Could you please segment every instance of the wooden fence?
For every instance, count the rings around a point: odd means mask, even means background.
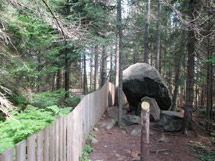
[[[105,108],[114,104],[115,94],[115,88],[112,84],[107,82],[101,89],[94,92],[90,94],[85,96],[82,100],[71,113],[66,116],[57,118],[56,121],[42,130],[28,137],[27,140],[28,141],[24,140],[15,145],[15,150],[14,148],[10,148],[1,154],[1,161],[27,161],[25,160],[32,161],[78,161],[82,154],[82,152],[89,134],[95,124],[99,121],[105,110]]]

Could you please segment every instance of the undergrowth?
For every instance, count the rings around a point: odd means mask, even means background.
[[[89,137],[89,138],[84,148],[84,151],[82,153],[82,157],[80,157],[80,161],[90,161],[88,157],[90,153],[94,150],[92,146],[91,146],[89,142],[93,140],[94,137],[95,139],[95,133],[94,135],[91,131]]]
[[[62,90],[58,90],[53,92],[50,91],[42,92],[34,94],[33,95],[31,99],[29,100],[31,105],[38,107],[44,108],[48,106],[60,104],[59,103],[64,97],[65,93],[66,92]]]
[[[193,142],[195,143],[191,144],[191,149],[194,155],[194,157],[195,157],[201,160],[202,161],[214,161],[215,157],[215,149],[211,149],[204,145],[199,142]]]
[[[6,121],[0,121],[0,153],[1,153],[8,148],[13,146],[17,143],[25,139],[30,135],[44,128],[52,122],[56,120],[56,116],[59,115],[65,115],[69,113],[72,109],[71,107],[63,108],[59,108],[59,107],[55,105],[44,108],[40,108],[29,105],[25,108],[25,110],[18,114],[14,115],[14,118],[18,120],[20,122],[16,122],[10,118],[7,118]]]
[[[82,153],[82,158],[81,156],[80,161],[90,161],[88,158],[89,154],[93,151],[93,147],[87,142],[84,148],[84,151]]]

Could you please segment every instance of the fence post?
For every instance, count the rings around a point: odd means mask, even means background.
[[[14,149],[12,148],[10,148],[8,149],[1,154],[1,161],[13,161],[14,159]]]
[[[141,124],[142,128],[141,133],[141,161],[149,161],[148,155],[150,154],[148,154],[149,150],[148,152],[149,140],[149,135],[150,119],[149,121],[150,113],[150,104],[147,102],[142,102],[141,105]]]

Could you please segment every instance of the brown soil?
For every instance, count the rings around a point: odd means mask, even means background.
[[[117,161],[119,160],[124,161],[128,161],[137,160],[141,158],[139,156],[140,152],[140,137],[130,135],[131,130],[138,125],[124,126],[121,130],[115,125],[112,129],[108,130],[103,127],[100,127],[100,124],[97,124],[96,128],[93,132],[95,135],[96,140],[98,140],[98,143],[90,144],[94,149],[89,156],[90,161]],[[185,137],[182,133],[164,133],[161,131],[156,123],[151,123],[150,128],[150,144],[148,149],[149,153],[149,161],[198,161],[198,159],[194,157],[190,147],[191,144],[198,142],[204,143],[206,144],[210,142],[207,136],[202,132],[195,132],[189,133],[189,137]],[[163,136],[168,140],[165,142],[157,142]],[[99,122],[102,122],[108,119],[107,114],[105,114],[105,118]]]

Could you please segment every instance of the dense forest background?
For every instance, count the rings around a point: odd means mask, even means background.
[[[16,119],[17,112],[28,110],[32,112],[32,107],[57,114],[63,112],[61,107],[75,107],[81,97],[73,92],[76,91],[84,95],[101,87],[107,80],[119,86],[122,79],[122,70],[137,62],[146,62],[157,68],[164,79],[173,98],[171,110],[185,109],[184,133],[188,130],[192,117],[192,112],[199,111],[203,113],[206,121],[208,130],[212,129],[214,118],[215,83],[214,79],[215,55],[215,3],[211,0],[168,0],[99,0],[0,0],[0,96],[0,110],[2,111],[0,119],[4,120],[6,115]],[[25,136],[37,130],[25,131]],[[15,142],[19,141],[24,138],[16,137]],[[52,118],[46,122],[52,122]]]

